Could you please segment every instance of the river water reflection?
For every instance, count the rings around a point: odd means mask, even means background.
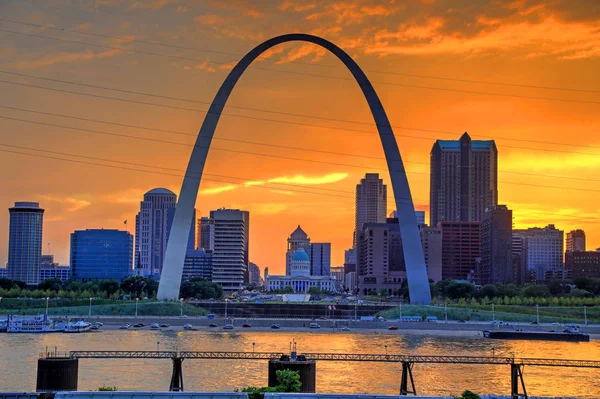
[[[0,334],[0,388],[4,391],[35,391],[36,365],[38,356],[45,348],[57,346],[59,351],[78,350],[157,350],[157,340],[162,350],[207,351],[252,351],[254,342],[256,351],[289,351],[290,341],[295,339],[298,344],[298,352],[378,353],[393,353],[429,355],[492,355],[505,356],[554,358],[600,360],[600,342],[580,343],[568,343],[525,341],[493,341],[475,337],[445,336],[430,332],[412,332],[408,335],[396,334],[354,334],[346,333],[265,331],[219,332],[131,331],[107,331],[96,334]],[[120,390],[167,390],[170,381],[172,364],[169,360],[81,359],[79,369],[79,390],[95,390],[101,386],[115,386]],[[414,370],[418,394],[452,395],[468,389],[481,393],[509,394],[510,366],[460,365],[428,365],[416,364]],[[401,368],[398,364],[328,362],[320,361],[317,365],[317,391],[323,393],[372,393],[398,395]],[[230,391],[237,387],[267,385],[267,361],[187,360],[184,364],[184,382],[186,391]],[[539,396],[567,396],[589,398],[600,398],[600,370],[532,367],[526,367],[524,376],[528,394]]]

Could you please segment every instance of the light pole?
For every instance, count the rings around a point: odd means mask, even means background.
[[[495,349],[497,348],[493,347],[490,349],[492,349],[493,357],[495,357]]]
[[[51,298],[47,297],[46,298],[46,305],[45,314],[47,320],[48,318],[48,309],[49,299]]]
[[[402,320],[402,298],[400,298],[399,312],[399,316],[401,322]]]
[[[388,345],[386,344],[384,345],[386,357],[388,354],[388,350],[387,352]]]
[[[584,314],[584,325],[587,326],[587,314],[586,305],[583,306]],[[1,301],[1,296],[0,299]]]
[[[226,322],[227,320],[227,310],[228,300],[226,297],[225,302],[225,314],[224,316]]]
[[[445,321],[446,324],[448,320],[447,307],[447,302],[445,302],[444,305]]]
[[[255,344],[257,343],[253,342],[252,341],[253,353],[255,352]]]
[[[536,304],[536,311],[537,319],[537,323],[538,327],[540,325],[539,312],[539,306],[540,305]]]
[[[354,318],[355,324],[357,321],[357,310],[358,300],[358,296],[355,303],[355,307]]]
[[[180,298],[180,318],[183,318],[183,298]]]
[[[136,298],[135,313],[135,317],[137,320],[138,314],[138,306],[139,298]]]
[[[90,302],[89,300],[89,305],[88,318],[90,318],[91,320],[92,304],[92,300],[93,298],[91,297],[89,298]]]
[[[495,307],[493,303],[492,305],[492,320],[494,323],[495,325]]]
[[[155,342],[157,343],[157,352],[161,350],[159,348],[160,344],[160,341]]]

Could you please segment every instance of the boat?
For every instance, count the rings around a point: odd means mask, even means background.
[[[23,317],[9,315],[7,322],[7,333],[42,333],[59,332],[63,330],[51,319],[47,315],[43,315]]]
[[[81,320],[74,323],[68,323],[66,327],[63,331],[65,333],[78,333],[89,332],[91,329],[91,324]]]
[[[483,330],[483,338],[495,339],[516,340],[534,340],[557,341],[580,342],[590,342],[590,334],[582,333],[576,325],[567,325],[563,331],[542,331],[520,330],[495,331]]]

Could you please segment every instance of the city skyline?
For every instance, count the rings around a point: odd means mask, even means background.
[[[594,133],[600,125],[595,104],[542,100],[392,86],[380,82],[522,96],[563,98],[578,101],[595,101],[592,94],[393,76],[370,71],[382,71],[474,80],[573,88],[598,88],[598,77],[592,74],[598,55],[577,50],[571,38],[558,39],[561,31],[576,30],[580,42],[593,43],[592,21],[552,5],[529,11],[528,5],[473,7],[480,17],[471,32],[463,31],[456,24],[471,15],[446,15],[435,3],[416,13],[411,5],[402,11],[390,6],[386,12],[371,8],[351,24],[340,22],[321,4],[306,11],[287,9],[282,1],[277,10],[281,25],[269,9],[236,3],[229,12],[215,5],[178,11],[179,4],[124,10],[123,5],[101,6],[72,15],[51,6],[38,7],[35,13],[19,3],[0,6],[0,12],[16,20],[97,33],[155,41],[186,45],[241,54],[268,36],[295,30],[316,32],[350,50],[375,84],[394,126],[441,131],[434,133],[396,130],[417,209],[428,210],[429,185],[428,174],[429,149],[436,139],[457,140],[465,130],[475,139],[496,139],[500,152],[498,202],[514,210],[515,228],[542,227],[552,223],[565,232],[580,228],[586,231],[589,249],[600,246],[599,212],[588,190],[577,179],[594,179],[598,157],[579,154],[597,142]],[[199,217],[221,207],[247,209],[252,213],[250,260],[276,274],[284,273],[281,259],[287,234],[300,222],[314,241],[333,243],[332,265],[343,264],[343,249],[352,247],[353,185],[367,172],[377,173],[390,184],[377,137],[335,130],[226,117],[215,137],[215,148],[224,147],[219,137],[377,157],[378,161],[330,154],[321,158],[327,162],[362,166],[358,168],[211,151],[206,174],[245,177],[241,188],[231,179],[215,177],[203,184],[196,206]],[[45,210],[42,252],[50,251],[60,264],[68,261],[69,233],[84,228],[122,228],[125,219],[131,234],[142,193],[160,186],[179,194],[180,177],[121,170],[7,153],[0,160],[6,188],[0,195],[0,203],[6,210],[16,201],[37,201]],[[100,50],[84,46],[3,33],[0,59],[3,69],[12,72],[203,101],[211,98],[228,70],[215,65]],[[307,45],[292,45],[270,56],[281,63],[262,62],[249,70],[230,105],[340,119],[370,122],[367,110],[354,83],[274,73],[267,77],[260,67],[312,73],[312,67],[288,61],[313,62],[320,65],[339,65],[332,58]],[[190,148],[119,138],[116,147],[100,135],[47,126],[40,127],[3,119],[0,123],[7,144],[182,170]],[[5,85],[11,101],[1,105],[195,134],[201,122],[202,114],[126,104],[58,93],[53,104],[39,102],[34,89]],[[106,39],[95,43],[217,61],[235,61],[238,56],[220,56]],[[31,115],[21,112],[10,117],[130,135],[141,135],[136,129]],[[209,19],[239,19],[250,14],[253,21],[273,26],[247,38],[223,31]],[[502,37],[503,27],[521,25],[536,28],[522,38],[522,44],[498,49],[492,39]],[[225,113],[365,130],[370,127],[273,115],[226,108]],[[5,29],[92,43],[91,37],[23,26],[3,23]],[[236,143],[236,150],[318,160],[318,156],[291,150],[276,150]],[[0,263],[7,260],[8,212],[0,213]],[[4,76],[11,81],[81,91],[82,87],[53,84],[31,78]],[[107,19],[112,7],[126,13],[132,21],[120,27]],[[538,46],[541,30],[551,46],[564,43],[569,50],[560,54]],[[341,67],[313,69],[315,74],[347,77]],[[308,15],[317,15],[321,26],[328,21],[340,31],[319,31]],[[165,18],[160,33],[141,27],[157,18]],[[339,102],[306,101],[307,96],[321,90],[323,98],[339,98]],[[148,138],[176,141],[172,134],[145,131]],[[455,39],[471,45],[469,53],[452,47],[452,31]],[[192,108],[190,104],[165,100],[163,104]],[[303,187],[267,185],[269,180]],[[374,29],[357,40],[356,30]],[[427,107],[436,108],[436,120],[430,119]],[[393,33],[404,35],[405,41],[397,43]],[[153,168],[154,172],[175,174],[179,172]],[[544,177],[539,175],[566,176],[572,180]],[[299,193],[300,189],[334,196]],[[128,99],[148,100],[132,95]],[[548,142],[567,143],[559,147]],[[532,186],[570,187],[565,189]]]

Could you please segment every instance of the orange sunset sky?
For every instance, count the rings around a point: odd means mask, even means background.
[[[46,210],[44,224],[44,253],[52,252],[60,263],[69,263],[69,233],[80,228],[123,228],[126,219],[131,232],[143,193],[154,187],[166,187],[178,193],[191,148],[209,103],[234,63],[258,43],[276,35],[295,32],[315,33],[336,43],[354,57],[373,82],[391,120],[406,167],[416,208],[429,211],[429,150],[436,139],[456,139],[466,130],[475,139],[495,139],[499,150],[499,202],[513,208],[515,228],[554,224],[566,231],[580,227],[587,232],[589,250],[600,246],[600,173],[600,2],[583,0],[495,1],[438,0],[386,1],[210,1],[158,0],[34,1],[0,1],[0,245],[0,263],[7,262],[8,209],[16,201],[38,201]],[[340,62],[314,45],[298,43],[280,46],[252,65],[237,85],[221,119],[208,160],[197,207],[201,215],[221,206],[251,211],[250,260],[275,273],[284,273],[286,238],[299,223],[314,241],[332,242],[332,265],[343,264],[343,252],[352,245],[355,185],[366,172],[379,172],[389,186],[383,152],[365,101],[356,84]],[[389,197],[388,212],[394,209]]]

